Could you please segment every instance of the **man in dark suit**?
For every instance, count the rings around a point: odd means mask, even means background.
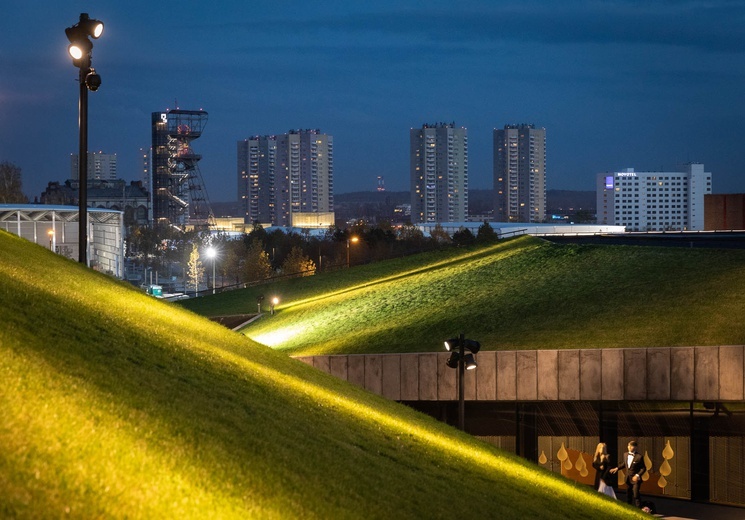
[[[630,441],[628,445],[628,450],[624,455],[617,467],[611,470],[611,473],[615,473],[620,469],[626,469],[626,482],[627,490],[626,497],[629,504],[633,503],[636,507],[641,508],[641,501],[640,488],[642,481],[642,476],[646,471],[643,457],[637,450],[637,441]]]

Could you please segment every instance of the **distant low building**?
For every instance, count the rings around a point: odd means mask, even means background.
[[[588,235],[611,234],[624,234],[625,230],[623,226],[592,224],[546,223],[487,222],[500,239],[523,235],[541,236],[546,235]],[[468,230],[474,235],[478,235],[478,229],[485,222],[469,222],[422,223],[416,225],[426,236],[430,236],[435,229],[439,228],[452,237],[457,231]]]
[[[79,225],[78,221],[79,207],[73,206],[34,204],[0,204],[0,229],[19,236],[71,259],[79,258]],[[89,208],[87,212],[89,225],[88,250],[87,258],[89,267],[119,278],[124,278],[124,233],[121,211],[107,209]]]
[[[217,232],[232,233],[237,233],[241,234],[250,232],[253,227],[253,225],[246,224],[243,217],[215,217],[214,220],[215,224],[213,230]]]
[[[307,228],[323,228],[327,229],[335,224],[334,217],[335,219],[334,212],[301,212],[292,214],[292,227]]]
[[[122,179],[114,180],[89,180],[88,185],[88,206],[99,208],[123,211],[125,226],[136,225],[143,226],[148,224],[148,209],[149,199],[148,194],[140,181],[132,181],[129,185]],[[41,195],[41,203],[49,205],[79,205],[79,182],[71,178],[63,183],[55,182],[50,182],[45,190]]]
[[[708,231],[719,230],[745,230],[745,194],[742,193],[738,194],[708,194],[704,196],[705,216],[705,225],[704,229]]]

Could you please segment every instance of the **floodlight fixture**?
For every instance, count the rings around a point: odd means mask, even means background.
[[[465,371],[477,368],[475,354],[478,353],[481,347],[479,342],[474,340],[466,339],[464,335],[460,334],[457,338],[452,338],[444,341],[445,350],[452,353],[446,361],[447,366],[454,369],[458,368],[458,420],[460,429],[464,431],[464,417],[465,413],[464,394],[464,379]]]
[[[95,39],[98,39],[102,35],[104,28],[103,22],[97,20],[89,19],[88,23],[90,28],[92,25],[92,29],[90,32],[90,36]]]
[[[446,351],[452,351],[458,348],[458,346],[459,338],[453,338],[445,341],[444,344]]]
[[[97,39],[102,35],[104,28],[103,22],[89,17],[88,13],[81,13],[78,23],[65,29],[66,36],[71,43],[76,43],[85,40],[89,37]]]
[[[477,354],[480,350],[481,347],[479,342],[473,340],[465,339],[464,342],[465,342],[464,347],[465,349],[470,351],[473,354]]]

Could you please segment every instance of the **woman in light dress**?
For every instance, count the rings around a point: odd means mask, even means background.
[[[595,488],[600,492],[616,499],[616,495],[612,486],[613,480],[616,476],[610,473],[612,466],[606,443],[598,443],[593,459],[592,466],[596,469]]]

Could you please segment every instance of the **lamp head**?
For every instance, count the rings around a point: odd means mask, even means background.
[[[477,366],[474,355],[469,353],[465,355],[464,360],[465,369],[468,370],[472,370],[476,368],[477,368]]]
[[[460,355],[458,351],[453,351],[450,356],[446,362],[446,365],[451,368],[457,368],[460,359]]]
[[[89,26],[89,33],[92,38],[97,39],[102,35],[104,28],[103,22],[96,20],[90,19],[88,20]]]
[[[476,354],[478,353],[481,347],[479,342],[477,341],[466,339],[465,342],[465,348],[471,352],[471,353]]]
[[[94,19],[90,19],[87,13],[81,13],[79,22],[72,26],[65,29],[65,33],[70,43],[68,51],[73,60],[75,66],[81,67],[81,60],[90,53],[93,46],[88,37],[96,39],[102,35],[104,27],[103,22]]]
[[[85,56],[90,54],[92,47],[91,42],[85,39],[79,41],[71,43],[68,47],[68,51],[69,55],[73,58],[74,62],[81,60]]]
[[[446,351],[453,351],[458,348],[458,346],[459,338],[452,338],[445,341],[444,344]]]

